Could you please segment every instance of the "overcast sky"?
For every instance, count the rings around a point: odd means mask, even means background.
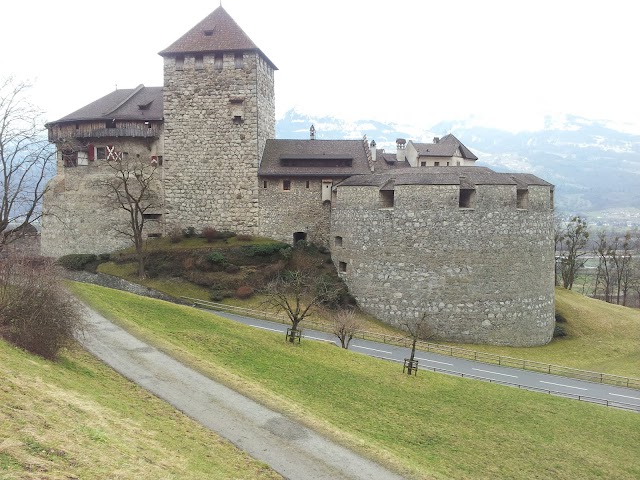
[[[379,1],[325,0],[223,0],[223,7],[280,70],[275,75],[277,116],[292,108],[313,115],[329,115],[350,120],[370,119],[426,128],[444,120],[472,119],[477,123],[516,130],[540,128],[547,114],[570,114],[607,121],[640,135],[639,2],[630,0],[584,1],[408,0]],[[157,54],[220,5],[218,0],[149,1],[129,0],[88,1],[60,0],[10,0],[2,5],[0,78],[9,74],[34,80],[33,100],[46,111],[47,120],[55,120],[118,88],[162,85],[162,58]]]

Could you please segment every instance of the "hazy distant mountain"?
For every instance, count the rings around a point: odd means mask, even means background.
[[[431,141],[433,137],[452,133],[457,137],[479,157],[478,163],[500,171],[527,172],[532,173],[556,185],[556,205],[558,210],[567,213],[585,213],[605,210],[632,211],[640,215],[640,136],[615,130],[601,123],[569,115],[560,121],[548,119],[545,130],[514,133],[497,129],[469,125],[464,122],[442,122],[426,130],[412,127],[367,120],[349,122],[328,117],[311,117],[292,110],[286,113],[285,117],[277,123],[277,138],[308,138],[310,124],[315,124],[317,139],[348,139],[361,138],[366,133],[368,140],[376,140],[378,147],[394,153],[396,138],[412,139],[416,141]],[[640,216],[633,223],[640,223]]]

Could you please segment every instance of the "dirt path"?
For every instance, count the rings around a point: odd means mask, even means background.
[[[294,480],[378,479],[393,480],[403,478],[380,466],[322,437],[305,427],[267,408],[204,376],[139,340],[93,311],[88,309],[90,327],[82,343],[90,352],[123,375],[172,405],[201,424],[219,434],[253,457],[267,464],[286,478]]]

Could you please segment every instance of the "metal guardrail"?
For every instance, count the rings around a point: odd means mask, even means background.
[[[640,378],[626,377],[598,372],[594,372],[528,360],[476,351],[462,348],[419,341],[416,346],[422,350],[443,355],[514,368],[533,371],[609,385],[631,388],[640,390]],[[224,311],[285,324],[289,323],[289,319],[283,314],[277,314],[241,307],[206,301],[188,297],[180,297],[191,302],[195,305],[200,305],[210,309]],[[408,348],[410,344],[410,338],[365,331],[360,330],[353,337]],[[332,325],[324,323],[311,321],[306,319],[302,322],[306,328],[310,328],[332,334]]]

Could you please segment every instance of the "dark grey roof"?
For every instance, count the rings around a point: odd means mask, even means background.
[[[473,160],[477,160],[477,157],[452,134],[448,134],[440,139],[437,143],[416,143],[412,142],[417,151],[419,156],[429,156],[448,157],[453,156],[457,149],[460,148],[460,151],[463,158]]]
[[[443,166],[441,167],[417,168],[403,168],[390,170],[380,173],[353,176],[341,182],[338,186],[373,186],[382,187],[392,180],[395,185],[460,185],[466,188],[471,188],[476,185],[514,185],[525,186],[534,185],[551,186],[547,182],[531,174],[498,173],[486,167],[474,166]]]
[[[262,52],[226,11],[220,6],[167,48],[158,53],[163,56],[170,56],[191,53],[226,52],[253,51],[260,53],[273,68],[278,69]]]
[[[395,153],[387,153],[382,149],[376,149],[376,159],[374,165],[375,172],[385,171],[386,170],[400,168],[406,168],[410,167],[410,163],[406,160],[399,162],[397,161],[397,157]]]
[[[104,120],[110,119],[123,120],[152,120],[156,121],[163,120],[163,87],[146,87],[140,85],[134,89],[125,89],[117,90],[97,100],[62,118],[48,124],[77,121]]]
[[[367,159],[362,140],[295,140],[269,139],[266,144],[259,170],[259,176],[313,176],[344,177],[353,175],[370,173]],[[283,166],[283,160],[296,160],[300,163],[308,162],[310,166]],[[351,166],[336,166],[334,160],[343,160],[350,161]],[[325,159],[329,165],[324,167],[318,165]]]

